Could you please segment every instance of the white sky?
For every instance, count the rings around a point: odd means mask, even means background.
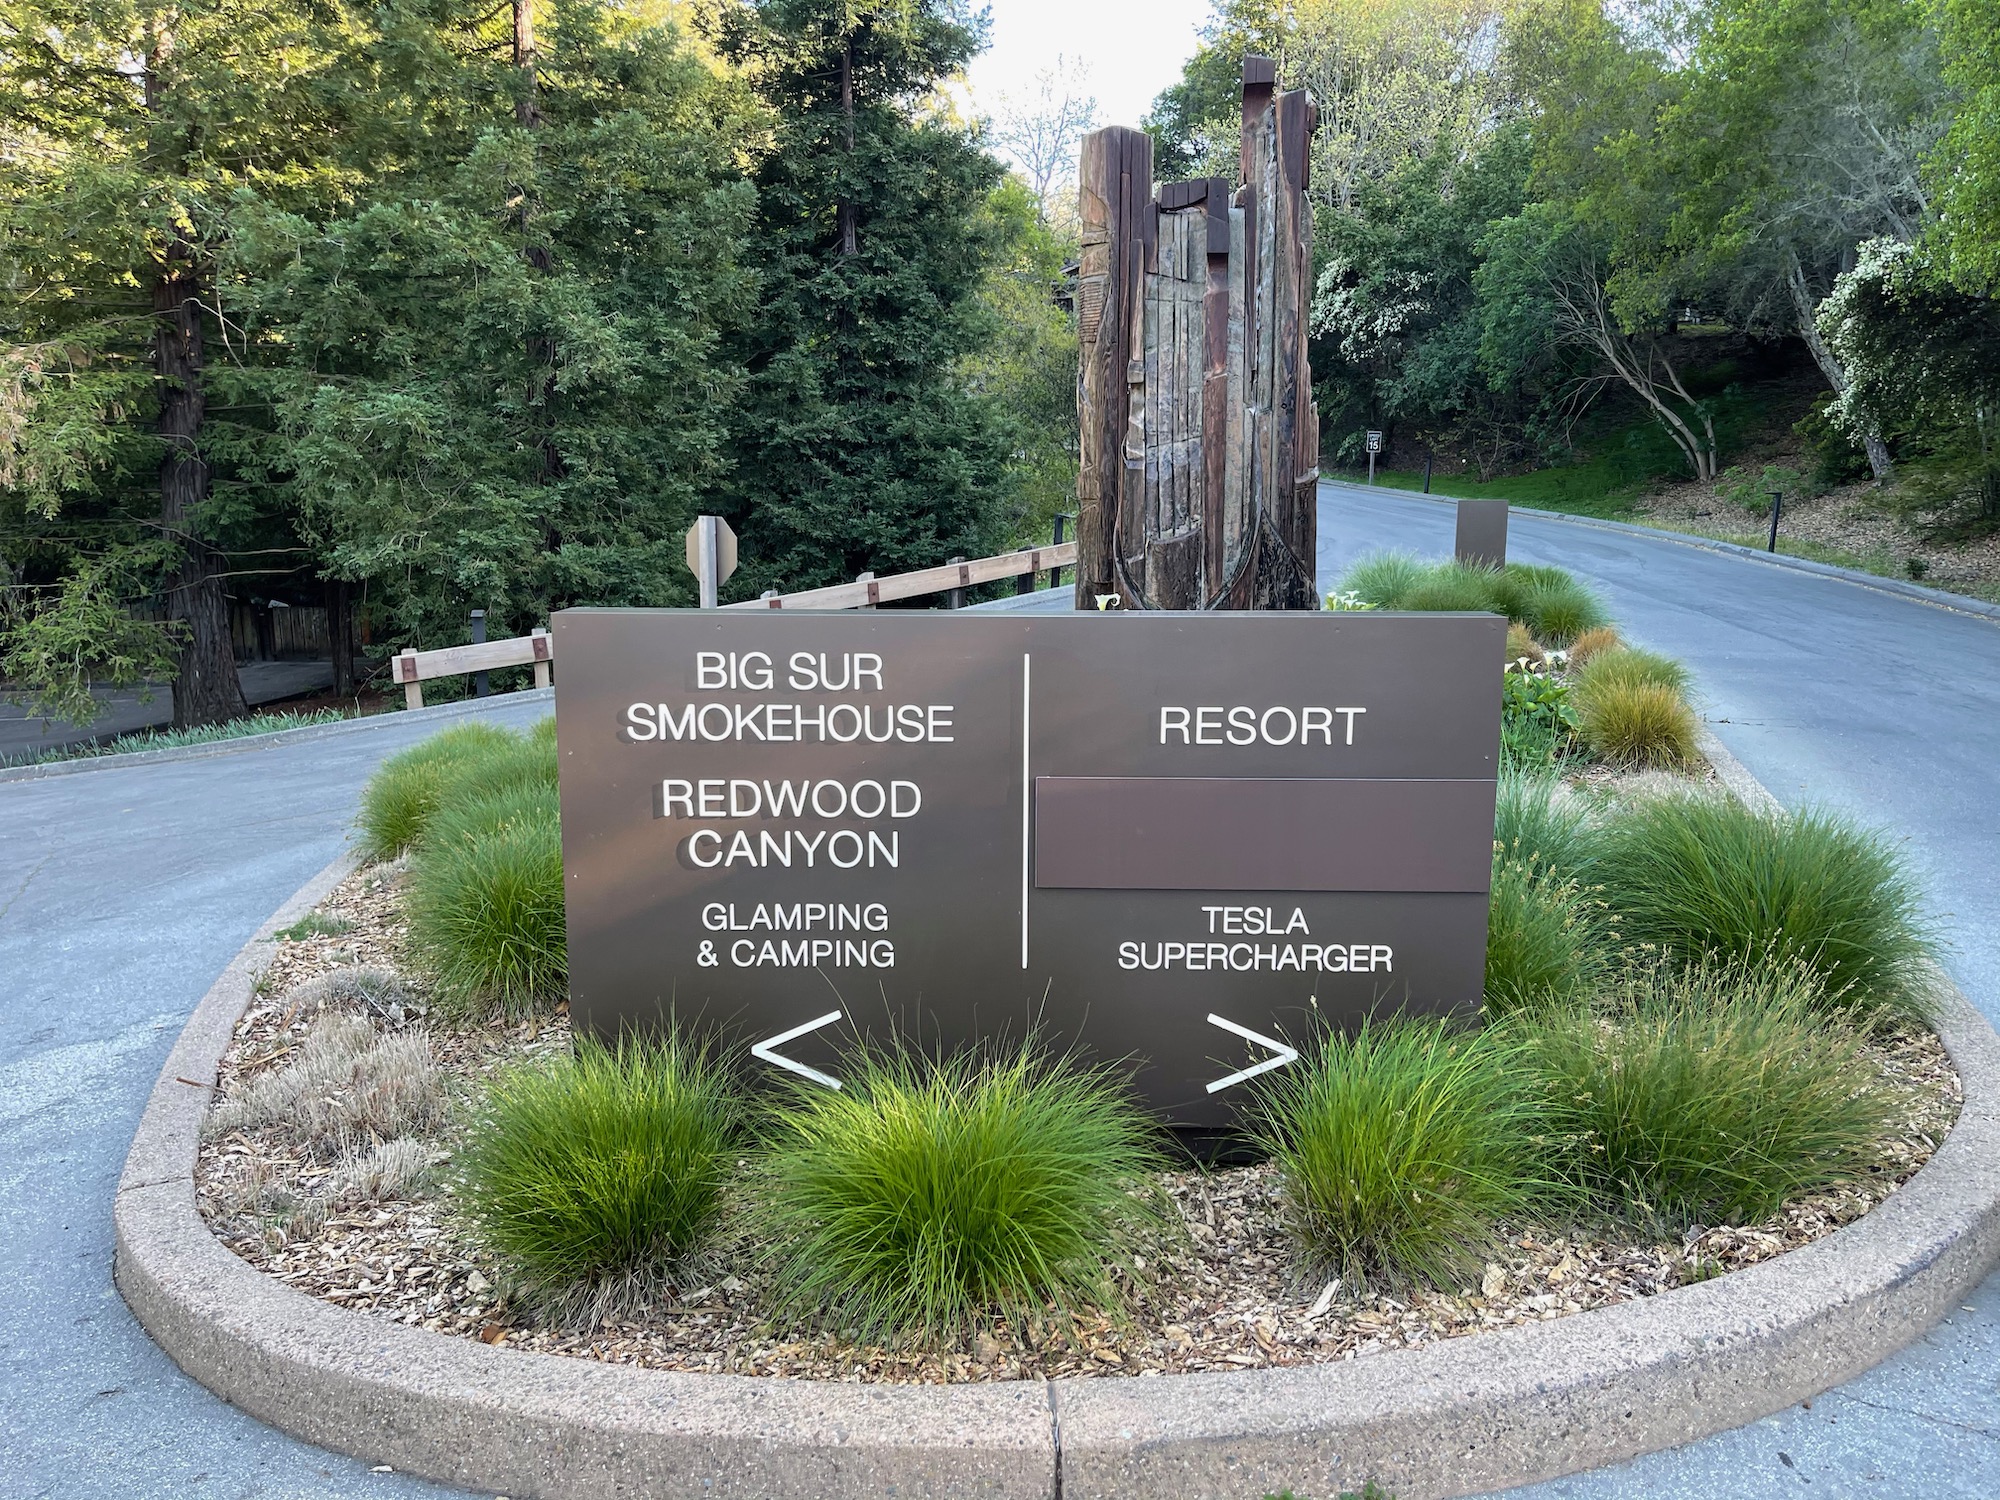
[[[990,48],[970,64],[969,79],[975,109],[990,114],[1004,93],[1025,99],[1033,93],[1035,74],[1053,66],[1058,56],[1089,66],[1087,90],[1098,98],[1101,124],[1138,126],[1156,94],[1179,79],[1181,69],[1198,44],[1197,28],[1210,16],[1210,0],[986,0],[991,12]]]

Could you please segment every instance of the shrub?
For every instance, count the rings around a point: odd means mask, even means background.
[[[1580,668],[1604,653],[1622,649],[1624,644],[1617,630],[1610,626],[1598,626],[1580,633],[1570,644],[1567,651],[1568,663],[1571,668]]]
[[[1685,764],[1694,756],[1697,734],[1694,713],[1680,692],[1664,684],[1641,682],[1614,682],[1600,685],[1581,696],[1577,717],[1581,738],[1597,756],[1613,764],[1637,767],[1663,767]]]
[[[1141,1186],[1157,1165],[1151,1125],[1114,1076],[1067,1059],[1049,1059],[1031,1043],[1003,1052],[934,1060],[903,1049],[855,1054],[840,1091],[805,1086],[773,1120],[758,1209],[785,1315],[814,1318],[865,1338],[932,1341],[957,1337],[991,1312],[1021,1323],[1047,1307],[1114,1306],[1119,1296],[1109,1268],[1126,1255],[1134,1233],[1153,1227],[1156,1211]]]
[[[1576,669],[1575,684],[1580,698],[1598,689],[1630,684],[1647,684],[1667,687],[1684,696],[1691,688],[1691,676],[1684,665],[1663,655],[1637,648],[1620,647],[1593,655]]]
[[[1818,981],[1825,1003],[1921,1020],[1929,1011],[1923,964],[1928,945],[1915,886],[1901,859],[1885,840],[1836,813],[1813,810],[1790,816],[1754,811],[1718,795],[1685,794],[1634,802],[1606,825],[1593,874],[1630,941],[1650,943],[1690,964],[1709,954],[1738,961],[1804,965]]]
[[[1506,638],[1505,655],[1507,663],[1515,663],[1524,659],[1536,664],[1542,663],[1545,658],[1545,651],[1527,628],[1517,623],[1510,623]]]
[[[517,1274],[527,1300],[563,1319],[577,1319],[660,1289],[714,1224],[733,1165],[734,1122],[739,1113],[729,1079],[713,1051],[672,1031],[656,1041],[625,1040],[614,1048],[581,1038],[573,1055],[517,1065],[488,1085],[458,1155],[456,1174],[460,1200],[475,1238]]]
[[[366,858],[390,860],[416,844],[459,771],[478,760],[515,749],[519,742],[515,736],[494,726],[476,722],[453,726],[391,757],[374,773],[363,792],[359,820]]]
[[[1529,1207],[1543,1191],[1528,1168],[1532,1119],[1515,1079],[1518,1046],[1501,1030],[1463,1032],[1440,1020],[1370,1020],[1348,1034],[1327,1032],[1307,1048],[1298,1062],[1265,1077],[1253,1108],[1253,1134],[1281,1171],[1289,1230],[1314,1272],[1356,1283],[1448,1285],[1479,1270],[1492,1244],[1494,1221]]]
[[[562,998],[566,984],[566,930],[559,811],[553,789],[531,783],[467,801],[440,813],[412,868],[408,909],[411,947],[436,978],[440,1006],[462,1017],[491,1013],[520,1015]]]
[[[1545,1129],[1601,1204],[1650,1226],[1757,1222],[1798,1194],[1853,1178],[1888,1130],[1896,1101],[1865,1052],[1858,1031],[1825,1015],[1817,983],[1803,966],[1702,964],[1686,969],[1663,965],[1631,973],[1606,1018],[1578,1010],[1532,1022],[1530,1046],[1543,1089]]]
[[[1483,993],[1486,1008],[1495,1014],[1568,1001],[1581,995],[1601,969],[1603,942],[1594,918],[1595,907],[1587,892],[1575,881],[1550,878],[1521,861],[1503,860],[1495,866],[1489,911],[1489,928]]]

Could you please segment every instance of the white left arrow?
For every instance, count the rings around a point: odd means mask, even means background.
[[[1207,1084],[1205,1089],[1212,1094],[1293,1062],[1300,1056],[1297,1049],[1213,1013],[1207,1015],[1207,1021],[1246,1040],[1270,1049],[1274,1055],[1247,1068]]]
[[[835,1090],[843,1087],[838,1079],[778,1053],[774,1049],[841,1019],[842,1011],[836,1010],[752,1045],[751,1050],[753,1056]]]

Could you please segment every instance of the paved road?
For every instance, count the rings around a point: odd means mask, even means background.
[[[393,716],[342,737],[214,759],[0,785],[0,1279],[0,1497],[401,1497],[449,1493],[304,1447],[235,1412],[180,1375],[139,1330],[110,1284],[109,1197],[139,1109],[177,1028],[214,976],[278,903],[335,854],[368,770],[420,729]],[[1990,739],[2000,719],[2000,626],[1857,587],[1667,543],[1517,517],[1514,556],[1568,565],[1602,587],[1633,635],[1693,663],[1722,737],[1779,796],[1795,801],[1805,787],[1904,835],[1952,928],[1951,968],[1974,998],[2000,1001],[2000,894],[1990,874],[2000,823]],[[1667,1455],[1519,1492],[1512,1500],[1755,1500],[1786,1495],[1967,1497],[2000,1495],[2000,1291],[1993,1283],[1929,1340],[1813,1406]],[[1429,502],[1329,484],[1322,493],[1322,578],[1373,545],[1449,550],[1451,510]],[[521,721],[538,710],[500,703],[495,716]]]
[[[1696,670],[1705,713],[1726,745],[1788,806],[1812,799],[1848,810],[1904,840],[1949,942],[1944,961],[1967,994],[2000,1021],[2000,624],[1862,586],[1700,548],[1558,521],[1514,516],[1509,557],[1568,567],[1600,588],[1631,638],[1685,660]],[[1991,1500],[2000,1494],[2000,1275],[1925,1340],[1836,1392],[1750,1427],[1625,1465],[1510,1492],[1507,1500],[1750,1500],[1795,1496]],[[1454,513],[1449,505],[1380,489],[1329,483],[1321,491],[1319,569],[1327,587],[1353,558],[1388,545],[1436,555],[1452,550]]]
[[[112,1194],[141,1106],[182,1022],[217,975],[280,902],[339,852],[364,779],[383,756],[439,726],[390,716],[339,736],[214,758],[0,784],[0,1300],[0,1497],[148,1500],[153,1496],[338,1500],[448,1494],[300,1444],[225,1405],[180,1373],[141,1331],[110,1283]],[[492,717],[523,725],[548,709],[501,700]]]

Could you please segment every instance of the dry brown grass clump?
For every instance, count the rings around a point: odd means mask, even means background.
[[[1511,663],[1526,659],[1539,664],[1545,660],[1546,651],[1524,624],[1510,623],[1507,633],[1505,651],[1507,662]]]
[[[1615,627],[1601,626],[1580,633],[1571,644],[1568,650],[1568,662],[1571,667],[1581,667],[1594,657],[1623,648],[1624,644]]]

